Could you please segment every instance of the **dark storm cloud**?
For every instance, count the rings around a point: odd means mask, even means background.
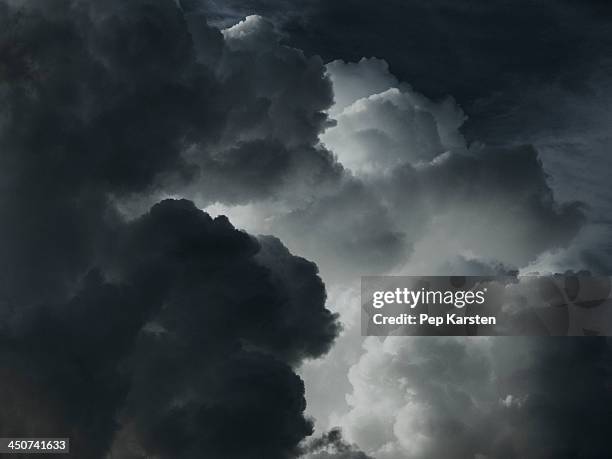
[[[221,32],[208,26],[200,15],[184,13],[174,1],[104,2],[56,0],[49,2],[0,2],[0,334],[3,409],[0,427],[3,436],[70,436],[73,454],[81,458],[103,458],[111,449],[121,457],[288,458],[297,454],[297,445],[312,429],[304,414],[304,387],[292,367],[326,352],[338,331],[336,317],[325,308],[325,289],[314,264],[290,254],[278,240],[257,239],[234,229],[226,218],[212,219],[188,201],[163,201],[139,218],[126,223],[111,204],[136,192],[146,195],[166,181],[175,184],[199,178],[201,164],[211,166],[206,173],[241,183],[240,196],[234,191],[226,195],[241,201],[274,189],[263,176],[282,183],[286,178],[282,168],[316,162],[323,176],[337,174],[329,153],[317,153],[313,162],[304,151],[313,152],[316,133],[327,120],[320,112],[332,99],[320,60],[308,59],[296,51],[280,52],[281,68],[260,47],[273,46],[254,37],[253,49],[229,49]],[[236,138],[238,131],[247,132],[260,118],[250,116],[264,106],[276,117],[249,139]],[[239,62],[255,62],[254,54],[270,67],[260,66],[257,82],[240,76]],[[269,155],[262,168],[256,160],[250,173],[236,166],[248,155]],[[285,95],[266,87],[265,71],[276,73],[285,86]],[[289,89],[303,84],[302,99],[294,103]],[[309,79],[316,82],[311,98],[306,97]]]
[[[307,357],[316,357],[327,351],[338,330],[334,316],[324,308],[325,291],[314,264],[293,256],[276,240],[265,239],[262,246],[254,238],[235,230],[223,216],[213,220],[188,201],[164,201],[131,225],[124,240],[117,245],[120,261],[113,271],[138,283],[140,289],[160,289],[156,297],[163,306],[154,313],[136,341],[133,353],[126,364],[132,379],[132,387],[123,410],[122,419],[129,435],[117,447],[118,452],[128,450],[135,437],[149,454],[180,458],[203,457],[235,458],[250,457],[293,457],[296,445],[312,429],[302,413],[305,406],[303,384],[290,367]]]
[[[228,458],[259,457],[282,458],[295,456],[297,444],[312,431],[310,424],[302,415],[305,406],[303,384],[290,367],[307,357],[316,357],[327,351],[338,330],[334,315],[325,309],[325,291],[314,264],[291,255],[278,240],[264,239],[265,250],[253,237],[234,229],[223,216],[214,220],[187,201],[165,201],[154,206],[147,215],[115,231],[113,240],[98,268],[86,275],[66,302],[29,306],[11,302],[2,334],[3,392],[8,395],[0,424],[4,435],[71,435],[73,451],[81,457],[103,457],[118,430],[114,451],[123,456],[149,454],[174,458],[211,457]],[[18,407],[31,397],[42,405],[22,412]]]

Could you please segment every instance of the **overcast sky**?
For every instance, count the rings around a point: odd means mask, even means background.
[[[607,338],[365,338],[359,335],[359,277],[368,274],[468,275],[582,270],[612,276],[612,194],[608,183],[612,168],[612,8],[607,1],[549,0],[504,2],[316,0],[108,0],[0,0],[0,402],[0,436],[70,436],[74,457],[87,458],[335,459],[608,457],[612,411],[612,350]]]

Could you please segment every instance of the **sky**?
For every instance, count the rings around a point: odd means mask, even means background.
[[[612,167],[612,7],[606,1],[427,1],[147,0],[94,2],[90,0],[0,0],[0,401],[0,437],[70,437],[73,458],[246,459],[419,459],[448,457],[478,459],[609,457],[612,410],[612,350],[609,338],[363,337],[359,327],[361,275],[483,275],[580,271],[612,276],[612,194],[608,183]]]

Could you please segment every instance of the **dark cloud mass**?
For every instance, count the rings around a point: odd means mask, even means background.
[[[325,290],[313,264],[292,256],[278,241],[266,241],[275,253],[264,252],[256,239],[234,229],[224,217],[212,219],[188,201],[167,201],[155,205],[147,215],[118,229],[98,268],[91,270],[64,303],[27,305],[9,303],[8,324],[2,334],[3,382],[11,392],[0,424],[5,435],[59,435],[71,432],[74,453],[81,457],[102,457],[119,429],[115,452],[122,457],[141,457],[144,453],[167,457],[291,457],[299,440],[310,433],[310,423],[303,417],[304,403],[303,384],[290,367],[306,357],[315,357],[326,352],[337,332],[334,316],[324,308]],[[49,411],[20,412],[18,407],[32,396],[43,401]],[[16,389],[13,381],[27,381],[24,389]],[[240,429],[240,441],[234,441],[236,429]]]
[[[164,457],[291,457],[298,442],[311,431],[302,413],[305,405],[302,383],[290,368],[306,357],[315,357],[325,353],[337,332],[334,316],[324,308],[325,292],[314,265],[289,254],[279,241],[264,240],[262,244],[248,235],[234,230],[225,218],[212,219],[196,209],[190,201],[163,201],[128,229],[126,239],[118,243],[119,267],[109,269],[135,281],[143,289],[158,289],[159,308],[150,316],[127,361],[134,382],[122,414],[126,426],[142,443],[146,451],[156,452]],[[126,448],[133,440],[127,437]]]
[[[0,417],[1,436],[70,436],[73,458],[101,458],[111,451],[115,457],[212,458],[294,458],[298,443],[313,430],[305,415],[304,385],[293,369],[304,359],[325,354],[338,331],[337,317],[325,309],[326,291],[314,264],[294,256],[277,239],[258,239],[235,229],[224,216],[213,219],[186,200],[165,200],[130,222],[119,216],[112,203],[135,194],[152,194],[162,181],[175,184],[209,174],[242,184],[241,192],[226,195],[239,200],[268,193],[269,182],[258,176],[275,169],[278,183],[286,179],[287,168],[310,160],[302,151],[313,151],[316,134],[326,119],[321,112],[332,98],[320,63],[287,50],[287,71],[297,64],[304,85],[317,80],[322,96],[302,103],[265,87],[266,78],[250,84],[237,63],[255,62],[255,50],[229,49],[220,31],[209,27],[201,16],[187,14],[173,1],[103,2],[56,0],[47,3],[0,1],[0,355],[3,411]],[[275,137],[267,126],[262,134],[239,140],[231,129],[257,132],[257,110],[263,107],[285,121]],[[247,156],[261,153],[271,158],[246,172]],[[335,171],[328,153],[316,155],[319,169]],[[187,151],[199,152],[199,162],[191,161]]]

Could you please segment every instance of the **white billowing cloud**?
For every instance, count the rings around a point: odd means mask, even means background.
[[[608,436],[600,416],[609,416],[609,365],[611,349],[603,340],[581,341],[549,338],[455,338],[371,337],[364,341],[364,353],[348,374],[353,389],[347,397],[349,411],[334,421],[343,427],[346,440],[356,444],[367,454],[378,459],[418,459],[448,457],[464,459],[486,458],[561,457],[603,457],[609,449]]]
[[[437,103],[412,90],[408,85],[401,84],[389,73],[388,66],[383,60],[373,59],[362,59],[358,64],[335,61],[327,65],[328,73],[334,85],[335,104],[329,112],[337,121],[337,125],[328,129],[321,135],[321,142],[334,152],[342,164],[357,175],[383,174],[402,164],[415,164],[429,161],[449,150],[466,150],[465,142],[458,129],[466,119],[464,114],[451,98]]]
[[[431,457],[467,457],[466,451],[479,452],[468,432],[479,430],[483,412],[495,407],[499,399],[490,383],[493,376],[490,361],[490,339],[481,338],[468,341],[458,338],[427,339],[392,337],[382,339],[371,337],[364,341],[364,353],[350,371],[348,376],[353,388],[347,399],[350,407],[348,413],[336,420],[344,428],[346,439],[357,444],[367,453],[379,459],[393,459]]]
[[[402,241],[402,252],[398,243],[386,245],[390,249],[378,252],[390,261],[386,267],[371,249],[366,258],[376,262],[360,269],[385,267],[397,273],[426,274],[458,272],[489,273],[500,267],[516,268],[531,262],[543,251],[563,246],[572,238],[581,222],[579,209],[570,205],[557,206],[535,149],[518,145],[508,149],[493,149],[481,145],[467,146],[460,129],[466,117],[451,97],[439,102],[428,99],[394,77],[383,60],[372,58],[353,63],[335,61],[327,64],[327,72],[333,84],[335,105],[328,111],[337,123],[320,135],[321,141],[368,191],[368,196],[375,196],[381,210],[366,213],[364,209],[374,209],[371,200],[359,199],[354,192],[344,193],[349,198],[340,202],[342,209],[350,209],[350,215],[382,216],[358,225],[345,225],[356,218],[336,218],[342,211],[330,204],[339,200],[314,203],[308,212],[298,211],[293,213],[296,217],[315,216],[320,224],[301,239],[306,254],[315,256],[312,248],[322,247],[331,241],[334,245],[323,254],[340,257],[333,249],[346,243],[346,238],[330,237],[336,233],[357,239],[356,246],[367,247],[362,241]],[[336,232],[320,231],[329,217]],[[392,231],[395,238],[381,238],[381,229]],[[354,254],[359,247],[351,247],[350,253]],[[389,256],[390,251],[400,257]]]
[[[358,226],[348,225],[337,208],[318,203],[316,222],[326,222],[328,212],[336,232],[343,232],[351,237],[370,227],[393,228],[410,248],[402,256],[403,262],[385,272],[416,275],[454,274],[469,275],[492,274],[509,267],[523,267],[546,250],[570,242],[579,224],[577,211],[556,205],[535,151],[529,147],[498,151],[482,147],[468,148],[459,129],[466,117],[451,98],[435,103],[393,78],[384,60],[364,59],[357,63],[332,62],[326,66],[334,86],[335,104],[328,112],[338,123],[321,134],[320,139],[388,211],[389,219]],[[357,324],[349,323],[330,359],[304,366],[303,373],[319,428],[341,425],[348,440],[376,459],[447,457],[474,458],[494,457],[496,434],[490,426],[503,427],[504,410],[521,410],[528,390],[507,383],[507,378],[527,363],[528,340],[517,340],[506,353],[507,345],[496,346],[497,340],[453,338],[360,338]],[[316,236],[318,242],[297,250],[322,262],[324,272],[331,265],[341,271],[343,260],[329,248],[321,257],[315,247],[327,246],[331,233],[315,226],[297,244]],[[359,311],[358,294],[340,301],[342,311]],[[356,215],[366,206],[361,198],[342,203]],[[325,417],[325,408],[316,401],[323,392],[322,400],[335,400]],[[372,265],[362,263],[350,268],[370,274]],[[363,354],[354,361],[354,346],[363,341]],[[347,406],[343,413],[337,401],[345,394]],[[341,392],[347,387],[345,373],[348,367],[349,391]]]

